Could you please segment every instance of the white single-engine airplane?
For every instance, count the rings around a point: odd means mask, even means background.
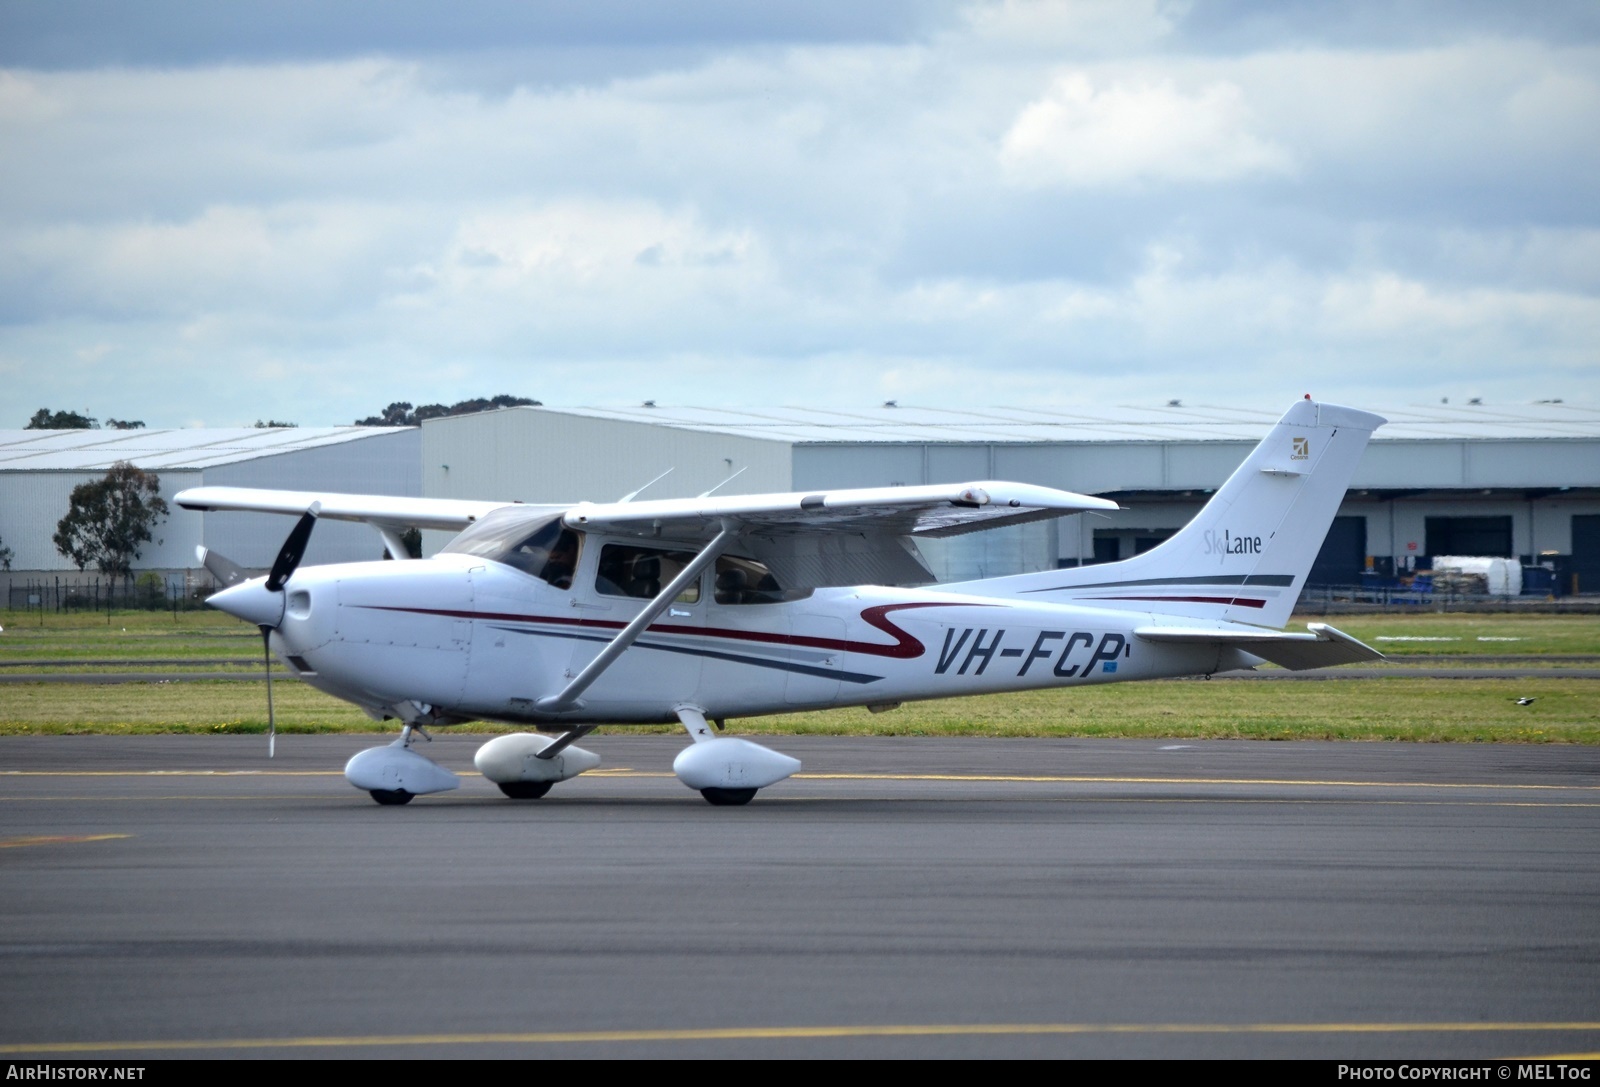
[[[201,561],[225,586],[209,603],[261,628],[269,662],[273,652],[305,682],[404,727],[397,742],[358,753],[345,767],[349,782],[386,805],[457,787],[459,779],[411,747],[424,728],[487,718],[546,729],[492,738],[474,756],[477,768],[511,798],[535,798],[600,761],[573,743],[602,723],[683,723],[694,742],[673,761],[677,776],[715,805],[741,804],[800,769],[799,761],[752,742],[714,734],[728,718],[842,706],[887,709],[907,700],[1215,673],[1270,661],[1293,670],[1382,658],[1378,652],[1323,623],[1297,634],[1282,631],[1379,416],[1306,399],[1294,405],[1188,525],[1155,549],[1120,562],[917,588],[884,587],[933,580],[912,542],[1084,511],[1117,509],[1112,501],[1030,485],[1002,482],[553,506],[209,487],[185,490],[175,500],[188,509],[265,511],[300,515],[268,576],[252,578],[222,556],[201,549]],[[398,558],[405,527],[462,530],[430,559],[297,567],[317,517],[369,523]]]

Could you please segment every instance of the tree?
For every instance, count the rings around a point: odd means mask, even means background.
[[[13,550],[3,545],[3,539],[0,539],[0,567],[7,571],[11,570],[11,566],[14,555]]]
[[[98,419],[70,411],[52,411],[47,408],[40,408],[31,418],[25,429],[42,430],[77,429],[99,429]]]
[[[168,506],[160,496],[159,477],[124,461],[115,463],[104,479],[78,485],[71,493],[69,511],[59,523],[53,539],[59,553],[75,562],[81,571],[93,563],[103,574],[128,576],[132,563],[140,557],[142,545],[152,539],[152,529],[168,515]]]
[[[120,420],[113,418],[108,418],[105,424],[108,428],[122,430],[143,429],[147,425],[141,420]]]
[[[486,399],[479,398],[460,401],[453,405],[431,404],[415,407],[409,402],[394,402],[387,406],[380,415],[357,420],[354,425],[365,426],[416,426],[426,419],[477,413],[498,408],[521,406],[542,406],[540,401],[503,394]]]
[[[264,421],[258,419],[254,426],[256,429],[279,428],[296,428],[298,424],[291,422],[285,422],[273,420],[268,420]]]

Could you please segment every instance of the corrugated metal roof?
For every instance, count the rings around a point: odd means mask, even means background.
[[[0,430],[0,470],[53,471],[105,471],[118,461],[129,461],[147,470],[174,469],[198,469],[395,433],[393,428],[348,427],[43,430]]]
[[[660,405],[622,408],[589,407],[504,409],[568,414],[804,444],[823,443],[1000,443],[1151,441],[1257,441],[1282,412],[1212,405],[995,408],[948,409],[901,405],[846,410],[790,407],[747,409]],[[1376,440],[1600,439],[1600,408],[1553,403],[1522,405],[1361,406],[1391,420],[1376,433]]]

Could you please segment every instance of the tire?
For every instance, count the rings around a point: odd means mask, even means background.
[[[547,794],[554,782],[528,781],[511,782],[497,783],[500,790],[508,797],[513,799],[526,800],[537,799]]]
[[[701,789],[702,796],[711,804],[715,806],[738,806],[746,804],[756,795],[757,789],[753,788],[713,788]]]
[[[413,798],[413,794],[405,790],[370,790],[370,794],[379,805],[403,805],[409,803]]]

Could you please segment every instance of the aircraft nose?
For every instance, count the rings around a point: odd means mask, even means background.
[[[260,626],[277,628],[283,620],[285,594],[281,591],[274,592],[267,589],[263,578],[255,578],[215,593],[208,599],[207,604],[236,617]]]

